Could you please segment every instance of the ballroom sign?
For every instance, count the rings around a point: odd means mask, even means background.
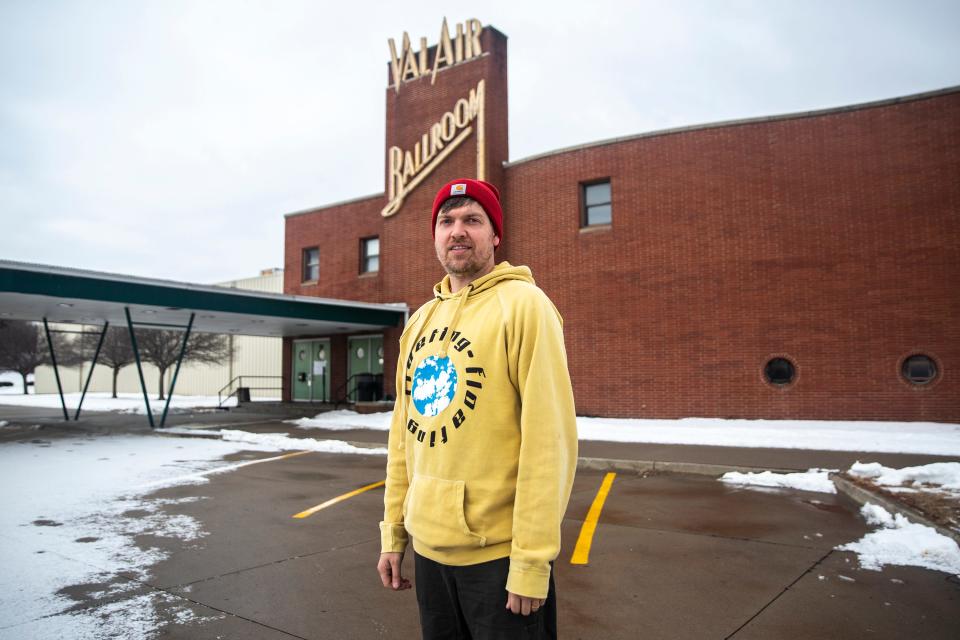
[[[470,90],[468,95],[457,100],[452,109],[446,112],[422,134],[420,140],[409,149],[393,146],[388,150],[388,202],[382,211],[382,216],[390,217],[400,209],[406,196],[416,188],[419,184],[475,131],[477,169],[478,179],[483,180],[485,163],[484,128],[484,103],[485,81],[481,79],[475,88]]]
[[[446,18],[444,17],[437,45],[432,59],[429,59],[429,49],[426,37],[420,37],[419,51],[414,51],[408,33],[404,32],[399,52],[393,39],[388,39],[388,45],[390,50],[392,78],[395,91],[400,92],[400,84],[428,76],[431,78],[431,84],[435,83],[436,75],[440,69],[478,57],[482,54],[480,37],[483,23],[476,19],[470,19],[455,25],[455,35],[451,37]]]

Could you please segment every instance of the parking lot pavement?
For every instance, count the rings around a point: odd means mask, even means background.
[[[833,550],[839,545],[860,539],[868,530],[852,502],[830,494],[726,486],[709,476],[617,474],[614,478],[591,539],[587,564],[573,565],[570,558],[605,473],[580,470],[563,526],[564,547],[556,563],[560,627],[565,638],[905,638],[954,638],[960,625],[960,583],[955,576],[911,567],[888,567],[881,571],[860,570],[855,554]],[[298,519],[293,515],[383,479],[384,457],[311,452],[287,457],[265,452],[242,452],[227,458],[232,461],[270,460],[209,477],[209,483],[182,485],[157,491],[150,498],[170,499],[163,512],[195,517],[207,536],[188,542],[143,534],[135,540],[142,549],[161,548],[170,555],[150,568],[148,578],[122,574],[103,584],[76,585],[64,590],[91,619],[122,616],[148,601],[162,623],[157,638],[230,639],[419,637],[414,591],[395,593],[380,586],[376,571],[383,490],[377,486]],[[216,415],[201,420],[209,426],[317,437],[378,441],[382,432],[304,432],[276,419],[234,416],[221,426]],[[39,619],[0,631],[0,638],[58,637]],[[690,455],[722,454],[712,462],[750,462],[750,451],[700,447]],[[685,448],[656,446],[657,454],[681,457]],[[98,418],[90,423],[99,429],[117,420]],[[56,437],[62,428],[44,429],[45,438]],[[404,569],[415,580],[412,558]]]
[[[382,488],[371,490],[300,519],[292,517],[299,512],[383,478],[384,457],[312,453],[299,457],[248,467],[212,479],[210,485],[175,487],[156,494],[173,499],[203,494],[206,499],[176,507],[179,511],[197,518],[210,534],[198,547],[180,550],[154,568],[151,584],[176,595],[248,621],[248,635],[230,634],[230,638],[259,638],[260,628],[285,632],[289,637],[324,638],[416,637],[419,633],[413,592],[394,593],[381,588],[375,568],[379,552],[378,522],[382,511]],[[193,638],[193,626],[170,626],[165,637]],[[201,627],[214,630],[230,618],[202,622]],[[406,568],[413,574],[412,561]]]
[[[580,472],[563,526],[564,549],[556,564],[561,629],[566,638],[904,638],[954,638],[960,618],[960,585],[941,573],[911,568],[886,569],[880,572],[859,570],[854,554],[832,551],[835,546],[858,539],[868,530],[851,502],[828,494],[734,488],[700,475],[616,476],[600,516],[586,565],[570,565],[571,553],[604,474]],[[197,542],[172,548],[170,539],[144,536],[138,542],[145,547],[166,545],[171,555],[152,569],[143,591],[125,597],[152,597],[160,611],[190,609],[197,618],[182,625],[171,618],[160,638],[338,638],[415,637],[419,635],[414,591],[396,593],[381,587],[375,569],[379,548],[377,525],[382,509],[382,487],[368,490],[297,520],[294,514],[383,478],[384,457],[309,453],[212,476],[209,483],[162,489],[155,497],[200,499],[167,507],[169,512],[194,516],[209,534]],[[121,602],[86,602],[86,606],[121,607]],[[236,459],[264,458],[266,454],[239,454]],[[415,578],[410,558],[404,570]]]
[[[835,546],[860,538],[869,529],[856,514],[856,506],[840,496],[793,491],[732,488],[705,477],[663,475],[643,478],[618,476],[608,497],[588,565],[584,568],[559,562],[557,577],[561,587],[560,607],[568,637],[585,638],[954,638],[960,618],[960,584],[945,574],[913,568],[887,568],[879,572],[860,570],[854,553],[833,551]],[[565,540],[572,539],[592,497],[584,483],[600,484],[599,476],[580,474],[564,528]]]

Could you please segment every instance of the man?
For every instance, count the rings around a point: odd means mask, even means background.
[[[402,336],[396,376],[397,399],[389,436],[384,518],[380,524],[382,549],[378,567],[383,585],[399,591],[412,587],[402,573],[402,558],[410,537],[415,553],[416,589],[424,638],[556,637],[556,604],[551,563],[559,554],[561,521],[569,498],[577,460],[575,409],[563,342],[561,316],[535,283],[528,268],[493,261],[503,235],[503,214],[497,188],[485,182],[461,178],[442,186],[435,199],[432,212],[435,251],[448,276],[434,287],[434,298],[411,316]]]

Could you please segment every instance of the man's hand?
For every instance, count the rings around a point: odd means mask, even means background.
[[[532,598],[515,594],[509,591],[506,607],[515,614],[520,614],[527,616],[537,611],[547,601],[544,599]]]
[[[399,591],[411,588],[412,585],[409,579],[402,578],[401,567],[404,554],[400,552],[386,552],[381,554],[377,567],[383,586]]]

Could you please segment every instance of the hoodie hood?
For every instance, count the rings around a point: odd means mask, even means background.
[[[511,280],[520,280],[535,285],[532,273],[528,267],[524,266],[515,267],[504,261],[494,267],[492,271],[484,276],[475,280],[455,293],[451,293],[450,276],[446,275],[441,281],[434,286],[434,300],[426,314],[424,321],[421,325],[420,331],[427,327],[433,315],[444,302],[456,300],[457,306],[441,346],[440,357],[446,357],[449,346],[464,307],[468,299],[482,292],[486,291],[503,282]],[[416,338],[420,338],[419,331]]]
[[[531,270],[525,266],[513,266],[508,262],[504,261],[496,265],[490,273],[472,282],[460,291],[452,294],[450,284],[450,275],[445,276],[433,289],[435,298],[442,299],[450,299],[460,296],[465,290],[468,297],[486,290],[504,281],[511,280],[521,280],[535,285]]]

